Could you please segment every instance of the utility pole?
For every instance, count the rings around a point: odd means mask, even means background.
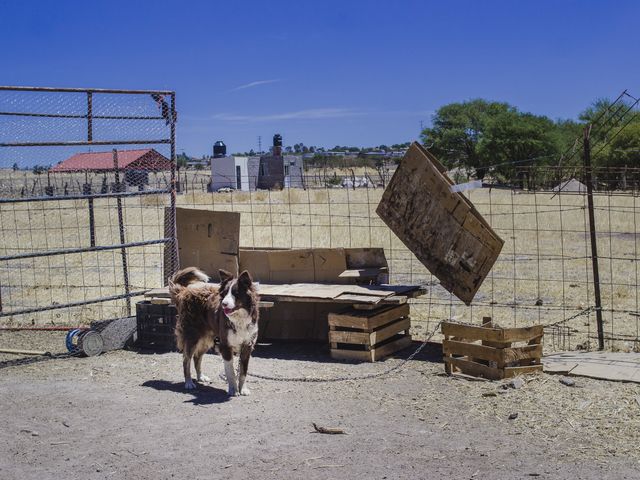
[[[261,154],[262,154],[261,137],[262,136],[258,136],[258,153]]]

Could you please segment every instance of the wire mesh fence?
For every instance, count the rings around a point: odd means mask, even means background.
[[[448,293],[374,212],[394,166],[373,170],[306,170],[300,186],[288,188],[284,175],[279,189],[242,189],[244,185],[259,185],[257,176],[228,175],[229,185],[214,190],[211,170],[175,170],[175,102],[172,92],[36,91],[0,89],[0,327],[66,327],[94,324],[133,314],[133,304],[145,290],[163,285],[165,277],[178,267],[173,206],[241,212],[240,246],[265,248],[382,247],[386,252],[391,283],[426,284],[428,294],[412,302],[413,334],[418,338],[443,318],[478,323],[487,315],[502,327],[545,324],[548,350],[598,348],[597,313],[603,317],[605,348],[638,350],[640,334],[638,251],[640,170],[626,167],[587,168],[567,159],[561,167],[533,166],[516,162],[498,178],[487,178],[483,187],[464,193],[505,241],[500,257],[469,307]],[[594,230],[589,219],[587,173],[592,176]],[[597,240],[599,279],[593,277],[592,229]],[[600,306],[595,300],[595,283],[600,287]],[[73,167],[75,161],[92,167]]]
[[[175,95],[171,92],[0,87],[0,323],[5,327],[30,325],[34,327],[86,325],[132,314],[132,301],[149,287],[161,285],[164,277],[163,251],[175,252],[172,218],[161,213],[146,209],[146,200],[151,196],[153,205],[172,206],[175,198],[173,184],[175,168]]]
[[[414,330],[428,331],[431,323],[450,318],[479,324],[483,316],[490,316],[503,327],[542,324],[548,326],[548,346],[554,349],[577,348],[598,348],[593,290],[594,286],[586,188],[580,179],[584,179],[584,169],[573,167],[563,172],[554,167],[537,173],[557,179],[531,190],[487,184],[482,188],[465,193],[505,242],[501,255],[469,307],[441,287],[439,283],[378,217],[375,211],[382,195],[382,188],[354,188],[285,189],[275,191],[189,192],[178,197],[178,206],[241,212],[241,246],[274,248],[355,247],[384,247],[389,265],[391,283],[416,283],[429,286],[427,295],[412,302],[412,317]],[[639,201],[636,188],[595,191],[594,199],[606,344],[607,348],[637,349],[639,336],[637,279],[638,271]],[[603,178],[611,172],[595,170],[595,178]],[[640,171],[627,169],[629,176],[637,176]]]

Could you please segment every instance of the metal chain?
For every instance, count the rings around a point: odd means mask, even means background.
[[[265,375],[253,373],[248,373],[248,376],[264,380],[288,382],[298,382],[325,383],[355,380],[363,380],[377,378],[390,374],[402,368],[418,354],[423,350],[429,340],[435,335],[443,321],[439,321],[426,338],[411,355],[399,363],[381,372],[356,376],[344,376],[329,378],[305,377],[282,377]],[[575,315],[561,321],[550,324],[544,325],[544,328],[552,327],[590,313],[596,308],[594,307],[588,307]],[[458,323],[466,324],[463,321]]]
[[[586,315],[597,309],[597,307],[591,306],[587,308],[568,318],[561,320],[560,321],[543,325],[543,328],[548,328],[555,327],[568,322],[577,318],[581,316]]]
[[[410,356],[403,360],[398,364],[391,367],[381,372],[374,373],[356,376],[345,376],[329,378],[305,377],[279,377],[252,373],[248,373],[248,376],[265,380],[289,382],[305,382],[324,383],[354,380],[363,380],[377,378],[384,376],[401,369],[421,351],[423,350],[427,343],[435,334],[438,330],[442,322],[441,320],[430,333],[427,337]]]

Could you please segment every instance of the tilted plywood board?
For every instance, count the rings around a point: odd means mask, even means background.
[[[424,147],[414,142],[410,147],[387,187],[377,208],[376,212],[389,227],[441,283],[443,287],[454,294],[467,304],[471,303],[475,294],[493,266],[505,242],[494,232],[486,221],[463,194],[451,192],[450,188],[453,183],[446,175],[442,166]]]

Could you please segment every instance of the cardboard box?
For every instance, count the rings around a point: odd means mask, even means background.
[[[240,249],[239,262],[239,270],[247,270],[251,273],[255,281],[272,284],[307,283],[336,283],[343,284],[350,283],[349,279],[340,278],[340,274],[346,270],[346,259],[344,249],[339,248],[333,249],[320,248],[318,249],[292,249],[282,250],[266,249],[262,250],[256,249]]]
[[[223,269],[235,274],[238,272],[239,235],[240,229],[240,214],[236,212],[222,212],[183,208],[176,208],[176,228],[178,243],[179,265],[181,269],[190,266],[196,266],[205,272],[215,281],[219,281],[219,269]]]

